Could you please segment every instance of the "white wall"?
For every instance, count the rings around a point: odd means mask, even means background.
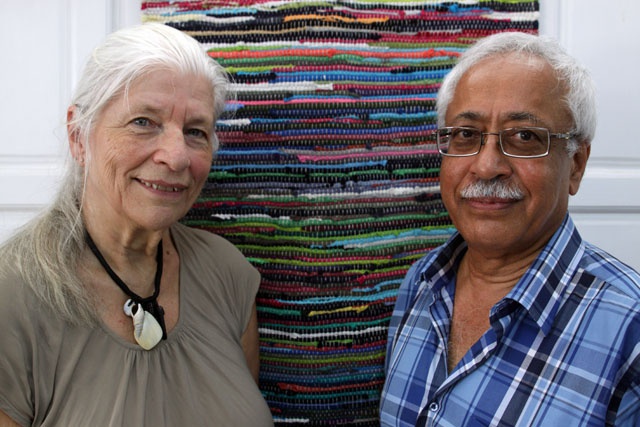
[[[67,104],[81,68],[92,47],[113,30],[140,22],[139,0],[31,0],[4,2],[0,7],[0,51],[4,53],[0,70],[0,189],[0,241],[49,202],[58,180],[66,154],[63,120]],[[591,69],[599,90],[599,125],[586,175],[580,193],[571,200],[570,209],[584,237],[640,270],[640,252],[635,247],[640,241],[640,153],[633,126],[640,113],[640,86],[633,77],[640,64],[640,27],[634,24],[634,18],[640,15],[640,2],[629,0],[609,0],[605,6],[601,0],[541,0],[541,33],[557,37],[564,46]]]
[[[31,0],[4,2],[0,6],[0,50],[3,54],[0,71],[0,240],[6,238],[13,230],[35,214],[42,206],[50,201],[58,182],[66,155],[66,140],[63,126],[66,107],[85,60],[91,49],[113,30],[140,22],[140,3],[135,0]]]
[[[640,84],[637,79],[637,70],[640,65],[640,28],[633,19],[640,14],[640,2],[632,0],[541,0],[540,33],[557,37],[565,48],[587,66],[591,71],[597,86],[599,114],[598,126],[585,176],[579,192],[570,202],[570,211],[583,237],[615,255],[640,270],[640,252],[637,248],[640,240],[640,146],[634,134],[635,121],[640,117]]]

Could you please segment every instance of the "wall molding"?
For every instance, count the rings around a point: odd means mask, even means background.
[[[63,174],[63,162],[60,157],[50,156],[37,156],[21,157],[1,156],[0,161],[0,185],[3,189],[3,196],[0,200],[0,210],[25,209],[32,211],[40,209],[51,201]]]
[[[577,194],[570,199],[570,206],[573,211],[577,210],[583,212],[609,212],[613,213],[623,210],[627,212],[640,212],[640,200],[637,189],[640,188],[640,161],[635,160],[611,159],[595,159],[589,160],[580,189]]]

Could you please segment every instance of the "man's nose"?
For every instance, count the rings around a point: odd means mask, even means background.
[[[472,167],[472,171],[480,178],[488,180],[500,176],[509,175],[511,172],[511,167],[508,158],[504,154],[501,147],[498,133],[489,133],[483,133],[482,141],[479,153],[475,157]]]

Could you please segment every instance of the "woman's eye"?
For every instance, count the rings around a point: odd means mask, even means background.
[[[187,135],[192,138],[208,141],[208,134],[204,131],[200,129],[193,128],[186,131]]]
[[[145,127],[149,126],[151,123],[152,122],[148,119],[143,117],[140,117],[133,120],[132,119],[132,123],[138,126]]]

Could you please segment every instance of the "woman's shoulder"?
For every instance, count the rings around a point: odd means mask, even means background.
[[[233,244],[223,237],[203,229],[191,227],[180,223],[177,223],[172,226],[171,231],[173,238],[182,244],[186,245],[195,246],[202,245],[207,246],[213,249],[219,248],[225,250],[233,247],[233,250],[237,250]]]
[[[239,250],[230,242],[222,237],[205,230],[191,228],[181,224],[172,227],[172,234],[175,244],[180,256],[181,268],[181,278],[186,282],[201,283],[203,286],[190,287],[190,289],[200,288],[205,294],[216,293],[214,300],[225,301],[230,305],[244,309],[251,307],[260,283],[260,273]],[[249,319],[243,314],[241,319]],[[213,282],[217,286],[210,286]],[[247,325],[245,320],[242,325]],[[208,300],[202,297],[202,301]]]
[[[3,308],[9,309],[25,300],[30,295],[29,288],[26,284],[22,274],[15,268],[3,262],[4,263],[0,263],[0,307]],[[4,311],[1,308],[0,311]]]
[[[249,262],[239,249],[232,243],[223,237],[215,234],[206,230],[194,228],[179,223],[172,226],[171,230],[174,242],[181,256],[186,256],[191,259],[205,262],[212,259],[216,259],[218,267],[224,265],[245,268],[249,266]]]
[[[0,271],[0,323],[2,327],[0,331],[0,348],[6,349],[19,344],[20,348],[24,348],[26,342],[42,328],[47,328],[49,323],[46,318],[50,312],[42,303],[17,269],[4,266]],[[16,340],[21,341],[26,340],[21,345]]]

